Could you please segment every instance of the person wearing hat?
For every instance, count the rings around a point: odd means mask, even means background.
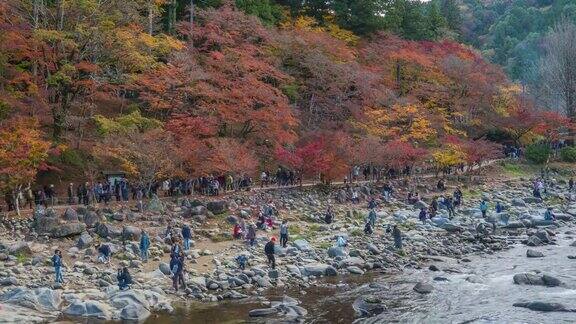
[[[268,265],[270,265],[274,270],[276,265],[275,262],[275,255],[274,257],[275,251],[275,245],[276,239],[275,237],[271,237],[270,241],[265,245],[264,250],[265,253],[268,259]]]

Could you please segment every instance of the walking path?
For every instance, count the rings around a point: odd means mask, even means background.
[[[267,191],[287,189],[293,189],[317,186],[320,183],[315,181],[308,181],[301,184],[282,186],[277,185],[264,187],[256,186],[251,187],[250,191]],[[455,173],[459,175],[463,174],[489,166],[503,159],[494,159],[486,162],[480,166],[475,166],[470,169],[466,170],[462,173]],[[55,210],[64,210],[70,207],[78,206],[82,204],[63,204],[61,205],[49,206]],[[428,172],[429,173],[411,175],[410,177],[427,178],[432,178],[437,176],[437,174]],[[360,181],[348,182],[352,185],[359,185],[380,182],[377,180],[364,180]],[[126,202],[111,202],[110,207],[125,206],[134,202],[134,199]],[[29,208],[21,208],[20,210],[22,216],[30,216],[33,210]],[[345,181],[330,182],[330,186],[342,186],[346,185]],[[0,213],[4,217],[12,215],[15,215],[15,211],[5,212]],[[225,192],[219,197],[225,197],[231,194],[237,193],[239,191],[232,191],[230,192]],[[175,197],[170,196],[159,197],[160,200],[168,200]],[[209,197],[214,198],[214,196],[204,196],[191,194],[193,195],[184,197]],[[394,179],[401,179],[407,177],[401,176]],[[68,201],[67,196],[61,200],[64,201]],[[149,199],[145,199],[147,202]]]

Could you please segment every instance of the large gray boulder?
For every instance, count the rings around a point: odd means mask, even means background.
[[[513,278],[515,284],[524,285],[538,285],[543,286],[554,287],[562,285],[562,282],[558,279],[552,276],[546,274],[542,275],[539,275],[528,273],[515,274]]]
[[[328,256],[333,258],[336,257],[345,257],[348,255],[343,247],[339,247],[333,246],[334,247],[330,247],[327,252]]]
[[[90,228],[95,226],[99,223],[105,222],[105,218],[99,214],[93,211],[87,211],[84,217],[84,223]]]
[[[77,222],[74,222],[70,223],[60,224],[51,231],[51,237],[56,238],[61,238],[79,235],[86,229],[86,225],[83,223]]]
[[[163,212],[165,209],[164,205],[157,195],[153,195],[152,199],[146,204],[145,208],[147,211],[158,212]]]
[[[528,249],[526,254],[528,258],[539,258],[544,257],[544,254],[542,252],[530,249]]]
[[[96,225],[95,232],[97,234],[103,238],[117,238],[121,237],[122,233],[122,229],[107,223],[99,223]]]
[[[358,257],[350,257],[340,261],[338,265],[339,268],[344,268],[352,266],[356,266],[360,268],[364,267],[365,263],[365,262],[362,258]]]
[[[433,287],[431,284],[424,283],[422,282],[418,282],[413,288],[414,291],[421,294],[428,294],[432,292],[434,288]]]
[[[513,304],[514,307],[521,307],[529,309],[534,311],[547,312],[562,312],[571,311],[567,307],[559,303],[551,302],[534,301],[532,302],[522,302]]]
[[[301,239],[298,239],[293,242],[293,243],[298,250],[303,251],[308,251],[312,250],[312,248],[309,243],[305,240]]]
[[[81,249],[89,247],[93,242],[94,241],[93,239],[88,232],[84,231],[85,232],[82,232],[77,242],[76,246]]]
[[[58,310],[62,301],[60,292],[49,288],[44,287],[31,289],[23,287],[18,287],[7,292],[0,296],[0,301],[4,303],[23,307],[39,311],[54,311]]]
[[[69,207],[68,207],[64,213],[63,218],[64,220],[69,221],[75,222],[78,221],[78,215],[76,211],[73,208]]]
[[[227,211],[228,211],[228,205],[227,201],[221,200],[219,201],[212,201],[207,204],[207,209],[211,212],[215,214],[221,214]]]
[[[69,305],[66,309],[64,309],[63,313],[69,316],[77,317],[96,318],[102,320],[110,320],[112,316],[108,306],[104,304],[97,301],[88,301],[76,300]]]
[[[139,304],[131,304],[126,306],[121,310],[120,315],[120,319],[127,321],[141,322],[147,319],[151,315],[150,311]]]
[[[39,233],[51,233],[54,229],[60,225],[59,219],[55,217],[47,217],[43,216],[45,217],[36,218],[34,221],[34,226],[35,230]]]
[[[331,266],[326,264],[316,263],[312,263],[314,264],[309,264],[304,267],[304,271],[307,276],[332,276],[337,275],[337,271]]]

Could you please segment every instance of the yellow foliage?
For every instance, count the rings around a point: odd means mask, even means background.
[[[350,46],[356,46],[361,37],[356,36],[353,32],[342,28],[335,23],[332,22],[333,19],[330,17],[326,17],[326,21],[328,21],[325,26],[321,26],[315,18],[308,16],[300,16],[294,19],[289,19],[281,24],[281,28],[290,28],[290,27],[307,31],[325,32],[335,38],[343,41]]]
[[[494,97],[492,105],[495,112],[502,116],[508,116],[508,111],[516,105],[516,101],[522,90],[521,86],[517,84],[513,84],[509,85],[500,87],[498,95]]]
[[[437,131],[433,128],[431,123],[424,112],[424,108],[417,105],[408,105],[404,106],[396,105],[392,109],[384,108],[375,109],[367,113],[367,123],[357,123],[356,125],[365,130],[371,135],[379,137],[388,140],[399,138],[406,141],[428,142],[437,135]]]
[[[435,163],[438,168],[446,168],[455,166],[464,163],[466,155],[459,147],[455,145],[449,144],[445,148],[438,150],[432,154]]]

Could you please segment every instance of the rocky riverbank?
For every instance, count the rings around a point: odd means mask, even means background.
[[[368,237],[362,231],[367,212],[365,199],[380,192],[377,185],[358,187],[363,201],[359,206],[348,203],[349,194],[346,190],[298,189],[240,193],[217,200],[181,198],[167,201],[152,200],[141,213],[129,206],[68,208],[61,216],[53,210],[38,208],[31,220],[3,219],[0,235],[0,315],[3,320],[33,322],[53,320],[61,316],[96,318],[107,320],[143,320],[154,312],[172,312],[172,303],[194,300],[205,302],[242,299],[263,295],[268,288],[295,287],[305,289],[316,286],[320,278],[328,276],[359,276],[369,272],[401,272],[406,269],[433,269],[429,264],[445,255],[465,264],[471,255],[491,254],[508,248],[516,242],[534,246],[553,244],[558,227],[572,224],[576,206],[569,201],[563,179],[550,179],[546,201],[531,197],[530,181],[519,178],[466,184],[464,202],[451,221],[444,210],[435,218],[423,225],[418,219],[418,207],[425,205],[434,194],[432,182],[421,179],[416,188],[425,196],[424,201],[411,206],[400,199],[379,202],[376,232]],[[289,220],[291,241],[286,249],[277,247],[278,269],[268,269],[262,246],[274,232],[258,232],[258,246],[252,248],[239,241],[231,240],[231,226],[241,218],[252,219],[261,205],[271,200],[279,211],[278,221],[285,219]],[[194,231],[195,244],[187,254],[187,289],[176,293],[172,290],[168,262],[169,243],[161,237],[168,223],[178,226],[189,223]],[[305,318],[307,313],[295,300],[288,299],[251,312],[250,316]],[[53,284],[54,276],[49,260],[55,248],[63,250],[65,264],[64,275],[65,285]],[[138,257],[138,239],[143,228],[149,232],[152,239],[151,260],[143,264]],[[119,292],[115,282],[116,269],[121,266],[129,267],[135,282],[131,290]],[[96,263],[95,242],[106,242],[112,247],[113,257],[111,266]],[[502,202],[506,212],[496,215],[492,208],[487,219],[483,219],[478,208],[481,199]],[[394,250],[392,236],[385,231],[389,224],[398,224],[403,232],[404,248],[400,251]],[[330,200],[339,202],[335,207],[337,220],[329,226],[320,222],[320,216]],[[354,306],[362,315],[376,315],[377,303],[360,299]],[[249,256],[249,267],[243,271],[238,270],[234,259],[240,252]],[[426,294],[436,289],[434,282],[420,282],[413,288],[417,293]],[[557,222],[543,221],[544,209],[549,206],[556,208]],[[338,235],[348,238],[347,248],[334,247]],[[403,184],[398,180],[396,198],[404,197]],[[460,185],[457,179],[451,179],[449,185]]]

